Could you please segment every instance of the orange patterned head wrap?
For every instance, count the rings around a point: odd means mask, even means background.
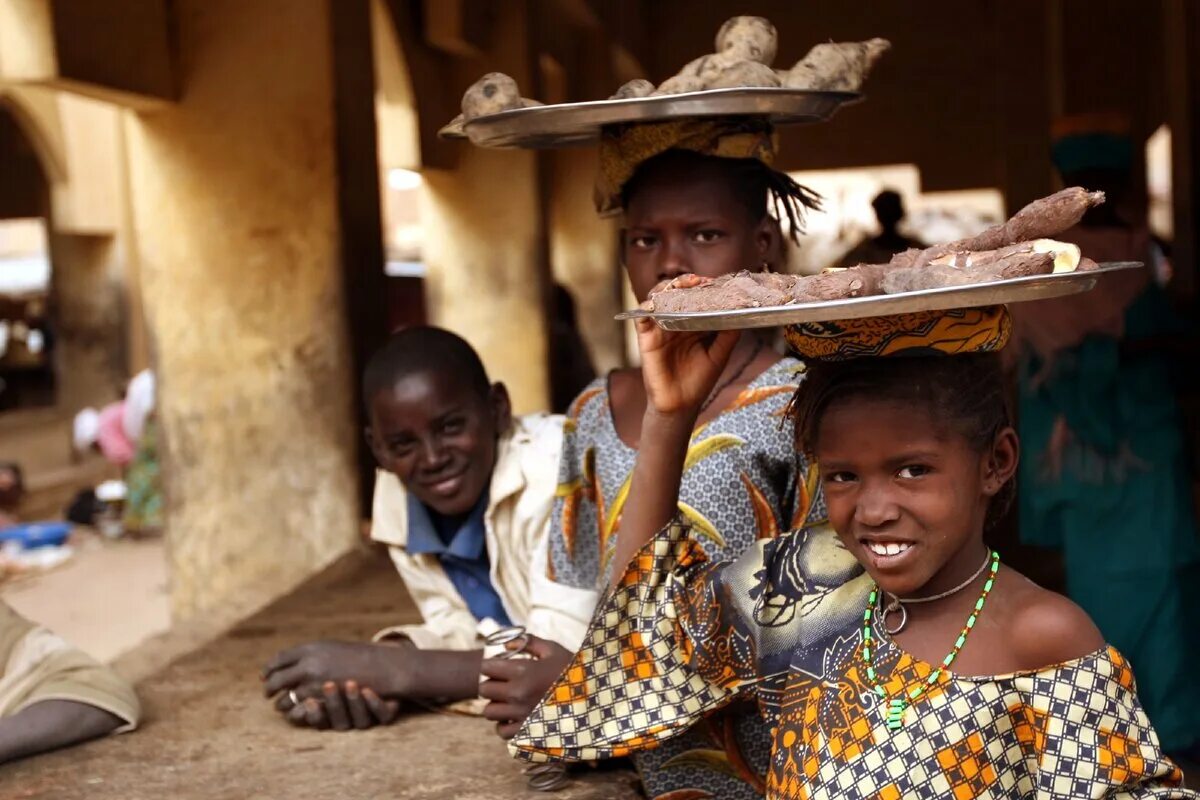
[[[1009,342],[1012,329],[1012,320],[1007,308],[1002,306],[916,312],[904,314],[827,322],[803,323],[786,327],[785,334],[787,342],[800,358],[839,361],[866,357],[951,355],[999,351]]]
[[[688,118],[654,123],[635,123],[611,127],[603,131],[599,149],[599,171],[595,188],[595,205],[601,216],[619,212],[621,205],[621,191],[641,164],[669,150],[678,149],[716,157],[758,160],[770,167],[775,157],[775,140],[773,128],[764,118]]]

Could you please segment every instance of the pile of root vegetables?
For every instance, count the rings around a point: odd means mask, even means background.
[[[1053,237],[1078,224],[1088,209],[1105,201],[1103,193],[1072,187],[1030,203],[1006,222],[992,227],[976,236],[924,249],[912,249],[897,255],[887,264],[859,265],[808,276],[742,272],[716,278],[684,275],[656,287],[642,308],[658,313],[706,312],[784,306],[881,295],[889,295],[1062,272],[1094,270],[1098,265],[1084,256],[1076,245],[1057,241]]]
[[[725,21],[717,33],[714,52],[695,59],[657,86],[646,79],[635,79],[624,84],[609,99],[633,99],[729,88],[782,88],[819,91],[858,91],[875,63],[890,46],[888,41],[878,38],[860,42],[829,42],[817,44],[796,64],[786,70],[771,67],[776,55],[778,38],[774,25],[764,17],[738,16]],[[509,110],[539,106],[543,103],[522,96],[517,81],[503,73],[487,73],[468,88],[462,99],[461,114],[443,129],[443,134],[461,135],[465,121]]]

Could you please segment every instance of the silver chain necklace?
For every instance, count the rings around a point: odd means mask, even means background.
[[[755,346],[748,357],[731,377],[712,390],[700,408],[700,414],[703,414],[716,399],[719,395],[740,378],[746,370],[762,350],[764,346],[762,338],[758,338]]]
[[[946,598],[967,588],[986,570],[991,562],[992,558],[989,550],[980,568],[962,583],[955,587],[934,596],[914,598],[900,598],[893,595],[887,594],[891,599],[881,610],[880,620],[889,635],[894,636],[902,632],[908,622],[908,612],[903,604],[916,604],[932,602]],[[900,621],[894,629],[887,625],[888,614],[900,612]]]

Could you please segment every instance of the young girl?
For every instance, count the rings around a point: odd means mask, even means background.
[[[1006,308],[996,307],[801,326],[788,330],[789,343],[810,363],[809,375],[793,406],[798,445],[818,462],[831,525],[761,541],[735,562],[708,562],[686,525],[671,521],[689,424],[733,346],[735,335],[668,334],[647,323],[638,328],[649,403],[642,429],[642,444],[616,556],[629,566],[595,620],[582,651],[513,741],[513,750],[529,760],[602,758],[653,747],[738,695],[755,697],[773,736],[766,795],[771,798],[910,797],[1196,797],[1180,788],[1181,772],[1160,753],[1156,735],[1136,699],[1132,670],[1077,607],[1004,567],[984,543],[984,531],[1008,499],[1020,449],[1007,412],[998,356],[1012,329]]]

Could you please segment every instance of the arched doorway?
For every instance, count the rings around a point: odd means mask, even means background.
[[[33,143],[26,135],[10,104],[0,101],[0,174],[5,176],[0,185],[0,414],[21,410],[53,407],[56,402],[55,372],[53,368],[53,334],[49,319],[50,281],[50,258],[47,231],[50,212],[50,182]]]

